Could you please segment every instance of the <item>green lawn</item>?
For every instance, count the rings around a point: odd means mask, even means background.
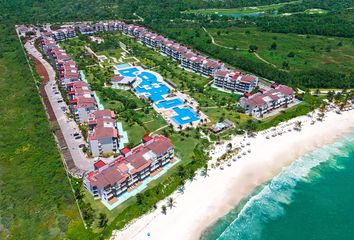
[[[262,12],[272,12],[277,10],[285,5],[290,4],[298,3],[302,1],[289,1],[291,2],[287,2],[275,4],[266,5],[262,6],[248,7],[237,8],[227,9],[201,9],[186,11],[187,13],[191,13],[207,15],[216,14],[222,15],[241,14],[259,13]]]
[[[251,44],[258,47],[257,53],[265,60],[281,68],[284,61],[288,62],[290,67],[290,71],[296,70],[297,71],[307,70],[315,68],[325,68],[346,73],[348,73],[354,70],[354,47],[351,40],[349,39],[335,37],[313,36],[306,37],[305,35],[293,34],[288,34],[261,32],[254,28],[230,28],[225,30],[215,29],[208,29],[214,38],[216,42],[222,45],[232,47],[236,46],[241,49],[245,49],[246,51],[233,51],[233,56],[247,56],[255,61],[261,61],[252,54],[247,51]],[[271,51],[271,44],[276,43],[276,49]],[[294,57],[288,57],[290,52],[294,52]]]
[[[202,111],[208,115],[210,120],[213,124],[218,122],[223,119],[227,119],[237,124],[241,124],[245,122],[249,119],[252,118],[245,114],[244,114],[236,112],[236,110],[231,111],[226,109],[227,108],[202,108]]]
[[[111,50],[103,51],[96,52],[97,55],[104,55],[108,57],[114,57],[118,60],[122,55],[123,50],[119,49],[109,49]]]
[[[288,120],[298,116],[305,115],[311,111],[315,108],[317,108],[321,105],[323,98],[324,97],[317,97],[309,95],[305,95],[302,102],[294,106],[287,109],[283,109],[283,111],[279,114],[269,117],[261,121],[257,126],[257,130],[263,130],[277,125],[280,123]]]

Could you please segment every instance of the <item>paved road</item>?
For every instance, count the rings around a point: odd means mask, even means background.
[[[79,139],[74,139],[76,138],[72,135],[77,132],[81,137],[81,133],[76,122],[68,118],[66,114],[68,107],[65,102],[58,103],[58,99],[63,99],[59,90],[57,84],[55,80],[55,72],[52,66],[45,60],[40,52],[34,47],[34,43],[35,39],[32,39],[24,45],[27,52],[43,64],[47,72],[49,77],[49,82],[45,85],[45,89],[50,103],[54,111],[57,120],[69,149],[71,155],[75,163],[76,167],[80,169],[85,171],[93,169],[93,161],[96,159],[90,159],[86,157],[82,150],[79,146],[81,144],[86,144],[82,137]]]

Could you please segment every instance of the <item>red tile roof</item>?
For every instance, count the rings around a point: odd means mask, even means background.
[[[209,68],[216,68],[221,66],[222,64],[219,62],[218,61],[209,59],[210,60],[206,60],[204,64],[203,62],[203,65]]]
[[[143,137],[143,142],[150,142],[148,141],[152,140],[152,136],[151,138],[148,134],[147,136]]]
[[[284,96],[288,96],[293,94],[295,92],[291,88],[284,85],[278,85],[276,89],[271,89],[263,93],[259,93],[255,94],[247,99],[248,98],[243,98],[242,101],[243,101],[248,105],[254,107],[266,104],[269,101],[275,101],[279,99]]]
[[[242,75],[241,80],[240,78],[240,82],[247,83],[251,83],[257,79],[257,77],[252,75]]]
[[[168,150],[172,145],[170,141],[168,140],[155,140],[150,144],[146,146],[148,149],[152,150],[155,154],[160,155]]]
[[[115,76],[111,78],[111,81],[114,82],[118,82],[124,79],[124,77],[122,76]]]
[[[118,133],[117,129],[111,127],[97,126],[96,126],[93,132],[89,134],[89,139],[92,140],[97,140],[107,138],[116,138],[118,137]]]
[[[109,165],[109,167],[101,172],[97,171],[91,171],[84,177],[89,180],[92,185],[97,187],[97,188],[101,189],[109,185],[113,185],[116,183],[121,183],[125,181],[131,175],[140,172],[145,169],[149,167],[151,163],[152,163],[150,159],[146,159],[146,153],[149,157],[151,155],[150,151],[155,154],[159,155],[168,150],[172,145],[170,140],[162,136],[154,136],[152,143],[145,145],[140,145],[133,150],[133,154],[127,157],[118,157],[114,162]],[[121,153],[125,154],[131,151],[128,147],[121,149]]]
[[[97,111],[93,112],[93,116],[94,115],[96,119],[101,118],[114,118],[116,117],[115,113],[111,110],[109,109],[105,109],[103,110],[95,110]]]
[[[126,154],[130,152],[131,151],[130,148],[126,147],[122,149],[121,148],[120,152],[125,155]]]
[[[215,75],[219,76],[224,77],[228,74],[229,74],[229,70],[217,70],[215,73]]]
[[[100,160],[94,163],[94,165],[95,169],[99,169],[107,165],[106,164],[106,163],[101,160]]]

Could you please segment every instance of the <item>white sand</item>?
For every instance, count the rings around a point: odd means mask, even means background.
[[[161,205],[168,205],[167,200],[161,201],[158,205],[158,209],[143,216],[128,226],[122,231],[115,231],[112,238],[117,240],[150,239],[158,240],[165,239],[173,240],[198,239],[203,231],[210,225],[229,211],[244,197],[251,193],[253,189],[276,175],[283,167],[288,165],[302,155],[328,143],[332,142],[339,137],[354,131],[354,110],[339,115],[333,112],[328,112],[323,122],[316,121],[314,125],[310,125],[311,119],[305,116],[291,120],[292,124],[299,119],[304,123],[301,132],[293,131],[268,139],[264,136],[271,134],[260,133],[254,138],[246,139],[244,143],[251,142],[250,146],[245,145],[243,151],[250,149],[250,153],[235,162],[231,161],[232,165],[228,167],[225,163],[224,170],[218,168],[209,170],[207,177],[198,175],[194,181],[187,183],[184,193],[174,193],[175,206],[171,209],[167,206],[167,215],[162,215],[161,210]],[[212,155],[214,160],[222,154],[228,142],[218,146]],[[233,144],[241,143],[243,137],[237,137],[232,140]]]

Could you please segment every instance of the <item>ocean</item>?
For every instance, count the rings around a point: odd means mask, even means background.
[[[252,195],[242,201],[231,211],[206,230],[202,236],[201,240],[332,240],[354,240],[354,133],[333,143],[318,149],[301,157],[284,169],[270,181],[257,188]]]

